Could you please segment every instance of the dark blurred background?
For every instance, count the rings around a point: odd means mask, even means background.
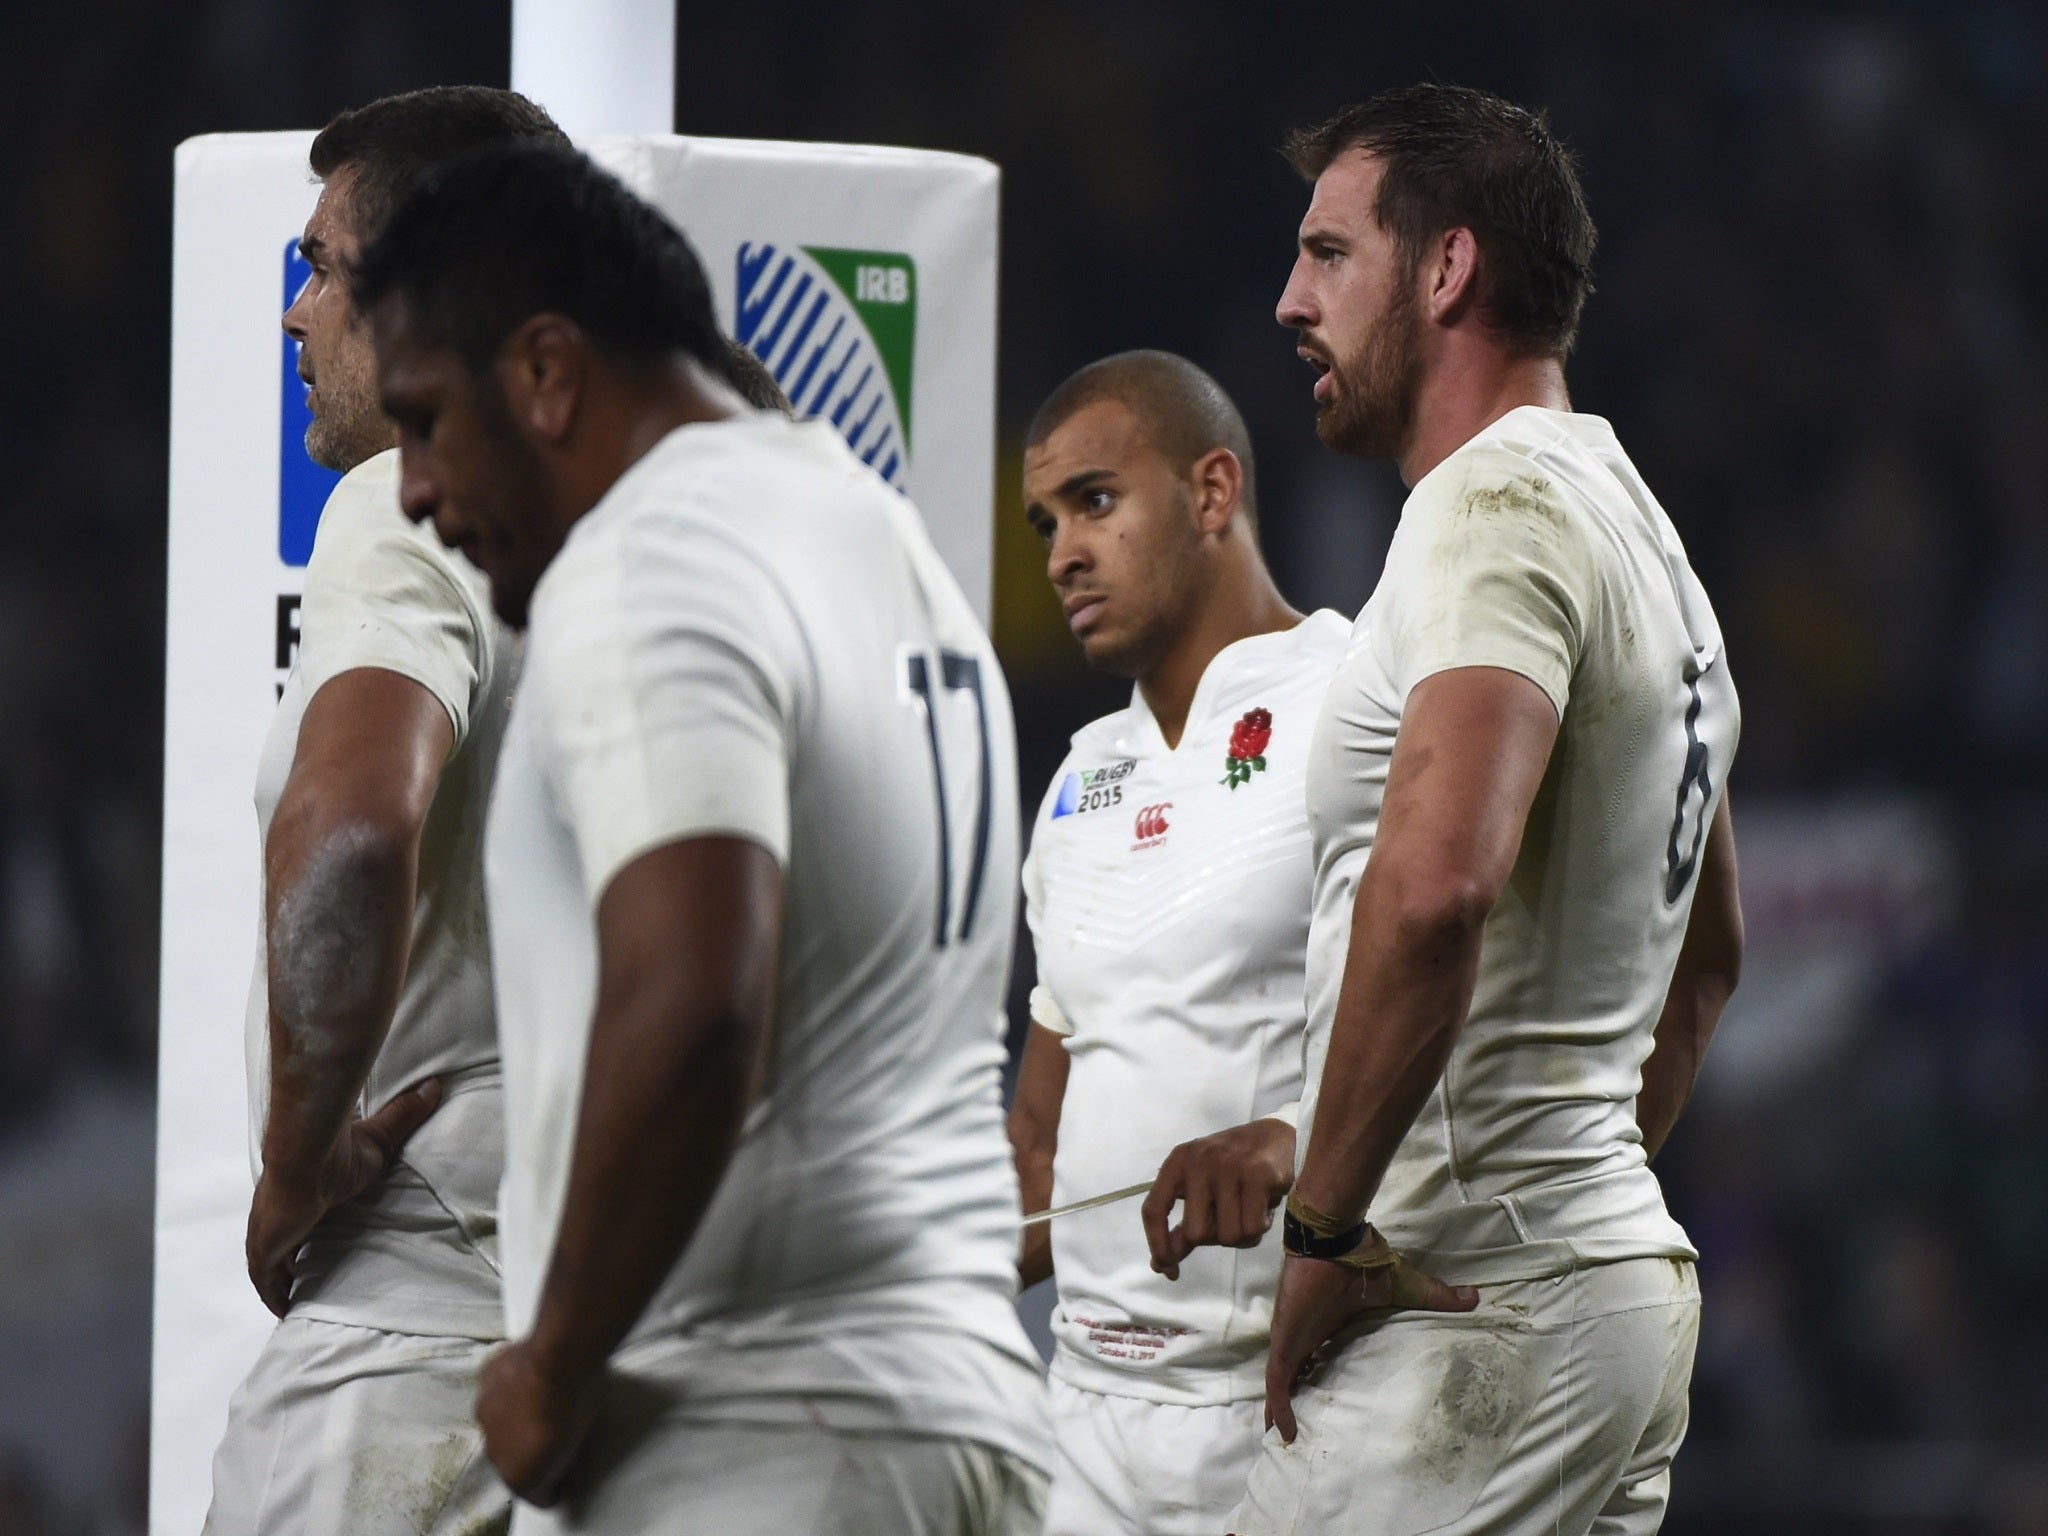
[[[1078,363],[1132,345],[1179,349],[1216,373],[1252,423],[1273,564],[1296,603],[1355,611],[1372,587],[1402,494],[1389,470],[1331,459],[1314,442],[1307,374],[1271,318],[1306,195],[1275,152],[1284,133],[1376,88],[1426,77],[1482,85],[1544,109],[1579,154],[1601,235],[1597,283],[1570,378],[1577,408],[1609,416],[1675,520],[1719,607],[1746,715],[1735,780],[1753,958],[1694,1105],[1659,1169],[1701,1251],[1706,1307],[1691,1436],[1677,1466],[1671,1532],[2048,1534],[2048,607],[2048,15],[2017,3],[1724,6],[1249,7],[1220,0],[929,8],[883,0],[838,9],[690,1],[681,9],[677,128],[688,133],[903,143],[985,154],[1004,170],[997,632],[1018,703],[1027,798],[1037,795],[1072,729],[1126,692],[1079,669],[1017,505],[1018,437],[1037,400]],[[0,272],[7,364],[0,372],[0,730],[0,1536],[140,1531],[146,1439],[172,147],[202,131],[313,127],[365,98],[436,82],[507,80],[506,0],[362,0],[332,8],[265,0],[19,0],[0,9]]]

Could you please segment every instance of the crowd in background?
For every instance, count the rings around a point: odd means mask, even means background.
[[[1209,367],[1242,405],[1258,449],[1262,521],[1277,574],[1296,603],[1355,611],[1370,589],[1402,495],[1389,469],[1332,460],[1313,440],[1308,372],[1272,318],[1306,193],[1275,151],[1285,132],[1378,87],[1428,77],[1481,85],[1544,108],[1580,157],[1602,244],[1571,385],[1578,408],[1609,417],[1675,521],[1719,608],[1746,718],[1734,789],[1755,962],[1694,1108],[1659,1169],[1704,1258],[1705,1328],[1670,1531],[2048,1533],[2048,807],[2048,177],[2048,14],[2026,5],[1312,7],[1253,18],[1227,0],[934,7],[874,0],[857,7],[685,6],[679,31],[678,128],[691,133],[905,143],[985,154],[1004,170],[996,630],[1017,699],[1026,801],[1034,799],[1076,725],[1118,702],[1125,686],[1081,671],[1018,504],[1019,436],[1035,404],[1075,365],[1123,347],[1166,346]],[[273,0],[99,0],[0,8],[7,166],[0,178],[8,368],[0,371],[0,722],[0,1536],[139,1529],[147,1328],[150,1111],[155,1015],[172,148],[198,131],[316,126],[344,105],[428,82],[505,80],[510,45],[503,0],[304,7]]]

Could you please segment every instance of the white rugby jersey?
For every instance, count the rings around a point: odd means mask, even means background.
[[[1268,1116],[1293,1120],[1302,1080],[1303,979],[1313,871],[1302,780],[1316,711],[1347,640],[1343,618],[1324,609],[1290,630],[1246,638],[1221,650],[1200,679],[1179,746],[1170,751],[1143,697],[1079,731],[1036,820],[1023,884],[1039,962],[1032,1017],[1065,1037],[1070,1063],[1054,1162],[1053,1203],[1066,1203],[1151,1178],[1175,1145]],[[1201,1248],[1183,1262],[1178,1282],[1152,1272],[1136,1199],[1060,1218],[1051,1229],[1057,1289],[1053,1373],[1078,1388],[1189,1406],[1258,1397],[1281,1253],[1278,1222],[1258,1249]]]
[[[1396,1154],[1369,1214],[1393,1243],[1447,1281],[1478,1283],[1544,1277],[1584,1263],[1695,1252],[1667,1209],[1643,1151],[1633,1105],[1692,907],[1699,859],[1736,746],[1740,714],[1714,613],[1670,522],[1601,418],[1522,406],[1479,433],[1416,484],[1318,724],[1307,784],[1317,859],[1315,919],[1309,950],[1309,1079],[1300,1149],[1313,1139],[1313,1107],[1350,941],[1354,892],[1374,839],[1389,761],[1409,690],[1431,674],[1468,665],[1509,669],[1540,685],[1560,713],[1560,732],[1512,873],[1485,927],[1472,1010],[1443,1075]]]
[[[259,760],[255,805],[265,838],[290,772],[305,711],[318,688],[345,671],[371,667],[404,675],[430,691],[448,713],[456,739],[421,835],[411,949],[403,989],[362,1098],[367,1111],[427,1076],[442,1075],[449,1097],[408,1144],[399,1165],[371,1194],[328,1215],[295,1266],[294,1315],[408,1332],[494,1338],[503,1331],[496,1248],[496,1189],[502,1166],[501,1112],[482,871],[483,818],[518,667],[519,643],[492,615],[485,576],[403,515],[398,503],[398,453],[391,449],[344,475],[323,510],[300,604],[300,645]],[[252,1157],[258,1160],[267,1107],[269,1064],[267,957],[261,926],[246,1025]]]
[[[522,693],[493,802],[486,854],[506,1088],[508,1146],[503,1208],[508,1323],[516,1334],[530,1326],[564,1201],[597,990],[596,908],[613,875],[650,849],[698,836],[742,836],[769,850],[785,871],[782,935],[766,1081],[705,1217],[617,1360],[675,1389],[684,1416],[952,1435],[990,1443],[1044,1465],[1050,1441],[1037,1362],[1013,1310],[1019,1205],[1000,1097],[1018,851],[1014,735],[1006,687],[988,639],[910,505],[856,460],[830,426],[762,414],[677,428],[634,465],[575,527],[533,596]]]

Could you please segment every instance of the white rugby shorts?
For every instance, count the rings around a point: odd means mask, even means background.
[[[602,1536],[794,1536],[1039,1536],[1045,1516],[1047,1476],[1015,1455],[975,1441],[935,1436],[837,1430],[810,1424],[699,1422],[660,1418],[634,1425],[614,1394],[593,1437],[587,1484],[551,1511],[519,1504],[512,1527],[516,1536],[574,1532]]]
[[[1685,1432],[1701,1299],[1691,1261],[1646,1258],[1595,1266],[1542,1280],[1483,1286],[1473,1314],[1392,1313],[1360,1330],[1294,1398],[1299,1433],[1291,1447],[1268,1430],[1241,1503],[1223,1527],[1239,1536],[1454,1536],[1648,1536],[1661,1525],[1669,1494],[1671,1463]]]
[[[1045,1536],[1214,1536],[1244,1491],[1248,1470],[1259,1452],[1263,1405],[1258,1399],[1191,1407],[1082,1390],[1055,1378],[1049,1382],[1056,1454]]]
[[[494,1342],[401,1334],[287,1315],[276,1327],[231,1403],[227,1430],[213,1463],[213,1496],[203,1536],[501,1536],[508,1526],[512,1498],[485,1458],[474,1414],[479,1372]]]

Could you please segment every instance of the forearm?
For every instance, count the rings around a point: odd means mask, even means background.
[[[1052,1176],[1052,1148],[1030,1148],[1016,1145],[1016,1161],[1022,1209],[1027,1214],[1045,1209],[1051,1204]],[[1020,1288],[1027,1288],[1048,1278],[1054,1273],[1050,1224],[1042,1222],[1023,1229],[1018,1265]]]
[[[1642,1085],[1637,1098],[1636,1113],[1646,1157],[1655,1159],[1690,1099],[1708,1043],[1734,987],[1731,977],[1717,972],[1691,973],[1681,970],[1675,977],[1658,1024],[1653,1049],[1642,1070]]]
[[[1317,1211],[1345,1221],[1364,1216],[1397,1149],[1440,1078],[1470,1008],[1480,949],[1480,923],[1468,916],[1405,921],[1392,917],[1393,903],[1374,903],[1369,876],[1358,891],[1359,910],[1321,1079],[1311,1137],[1295,1187],[1298,1199]]]
[[[1053,1200],[1054,1168],[1069,1062],[1062,1036],[1035,1022],[1027,1032],[1008,1122],[1023,1211],[1028,1214],[1048,1208]],[[1024,1228],[1019,1257],[1019,1285],[1026,1288],[1051,1276],[1054,1270],[1049,1222]]]
[[[687,1246],[727,1169],[754,1094],[764,1027],[728,1012],[696,1012],[657,991],[644,991],[613,1006],[601,998],[593,1025],[569,1184],[558,1236],[532,1331],[533,1346],[551,1377],[568,1382],[588,1380],[625,1338]]]
[[[1635,1111],[1647,1158],[1659,1153],[1688,1101],[1713,1032],[1739,978],[1744,945],[1731,807],[1725,796],[1709,831],[1687,930],[1655,1032],[1653,1050],[1644,1065]]]
[[[363,818],[288,805],[280,808],[266,851],[268,897],[269,1109],[262,1140],[265,1175],[287,1182],[308,1179],[346,1127],[385,1036],[404,981],[409,954],[416,873],[416,839]]]

